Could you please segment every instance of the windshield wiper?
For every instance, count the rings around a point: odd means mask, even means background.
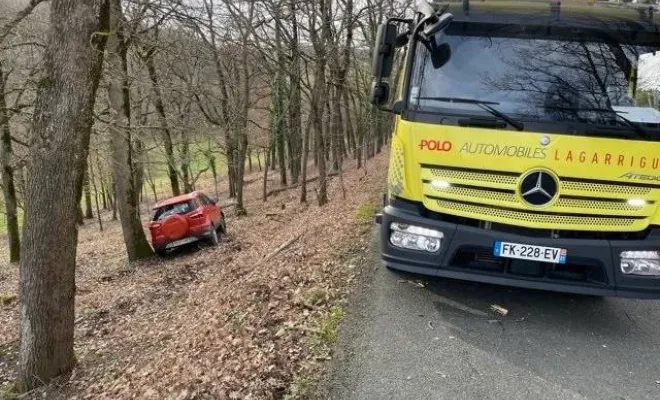
[[[551,110],[567,111],[576,112],[593,112],[608,113],[613,115],[617,117],[631,127],[635,131],[638,136],[646,139],[650,139],[650,135],[637,123],[620,114],[621,112],[613,109],[603,108],[583,108],[561,107],[543,107]]]
[[[461,98],[451,97],[419,97],[418,100],[427,100],[443,102],[454,103],[473,104],[479,106],[480,108],[494,116],[503,120],[515,128],[519,131],[524,130],[524,124],[510,117],[498,110],[492,107],[492,105],[500,105],[496,102],[478,100],[478,99]]]

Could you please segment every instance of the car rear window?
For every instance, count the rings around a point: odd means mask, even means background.
[[[181,215],[189,213],[193,211],[197,208],[194,200],[190,200],[184,202],[168,205],[158,208],[155,213],[153,220],[157,221],[165,219],[170,216],[176,214]]]

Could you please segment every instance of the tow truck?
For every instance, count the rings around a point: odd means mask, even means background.
[[[420,1],[413,18],[390,18],[378,27],[373,55],[372,104],[394,115],[387,194],[383,211],[378,215],[383,261],[388,268],[419,274],[527,288],[601,296],[660,299],[660,112],[656,109],[660,92],[660,19],[650,6],[594,1],[465,1],[443,5]]]

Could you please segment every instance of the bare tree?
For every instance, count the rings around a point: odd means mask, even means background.
[[[0,173],[2,180],[2,188],[5,207],[7,226],[7,233],[10,255],[10,262],[14,263],[20,260],[20,237],[18,221],[18,212],[16,190],[14,179],[13,154],[10,125],[10,112],[7,97],[7,86],[9,72],[5,73],[2,54],[0,54],[0,162],[1,166]],[[0,53],[2,53],[4,45],[12,32],[43,0],[32,0],[22,9],[6,24],[0,27]]]
[[[9,112],[5,94],[7,81],[3,69],[3,65],[0,59],[0,156],[1,168],[0,172],[2,179],[2,188],[6,214],[8,243],[9,241],[10,262],[14,263],[19,261],[20,257],[20,238],[18,222],[18,216],[16,192],[12,159],[12,144],[10,127],[9,122]]]
[[[127,90],[127,56],[128,46],[124,34],[125,22],[121,5],[121,0],[111,0],[110,15],[112,32],[108,39],[108,70],[110,74],[108,89],[108,100],[111,117],[109,128],[113,164],[112,169],[117,195],[116,200],[122,226],[122,231],[129,261],[134,261],[153,255],[152,249],[146,239],[139,216],[139,190],[136,186],[133,144],[130,122]]]
[[[39,83],[39,91],[31,130],[28,171],[25,201],[26,210],[23,233],[22,257],[20,266],[21,330],[20,359],[22,388],[27,391],[73,368],[75,361],[73,349],[74,327],[75,263],[77,241],[76,215],[79,208],[79,187],[85,170],[92,122],[92,108],[101,74],[105,36],[97,33],[107,30],[108,4],[102,0],[77,1],[71,0],[52,0],[50,11],[51,23],[45,57],[44,74]]]

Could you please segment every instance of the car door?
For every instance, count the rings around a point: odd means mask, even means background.
[[[204,205],[205,212],[206,214],[215,226],[218,226],[220,218],[218,208],[212,200],[205,194],[200,194],[200,198]]]

